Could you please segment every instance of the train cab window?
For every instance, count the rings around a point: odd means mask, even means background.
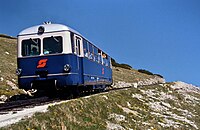
[[[43,53],[45,54],[49,54],[62,53],[63,49],[62,37],[60,36],[55,36],[55,37],[53,36],[51,37],[47,37],[43,39]]]
[[[84,38],[83,43],[84,55],[86,57],[88,57],[88,43]]]
[[[93,60],[93,45],[89,43],[89,59]]]
[[[22,56],[35,56],[40,55],[41,42],[42,41],[38,38],[34,39],[30,39],[22,40]]]

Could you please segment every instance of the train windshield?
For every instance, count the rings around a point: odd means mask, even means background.
[[[43,53],[45,54],[49,54],[62,53],[63,49],[62,45],[63,47],[62,41],[63,43],[63,41],[61,36],[54,36],[56,37],[50,36],[52,37],[47,37],[43,39]]]
[[[22,43],[22,56],[35,56],[40,55],[41,41],[39,38],[33,39],[30,38],[30,39],[23,40]]]

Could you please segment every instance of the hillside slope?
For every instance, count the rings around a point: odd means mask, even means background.
[[[0,102],[1,100],[5,100],[7,99],[6,97],[12,96],[16,94],[22,93],[22,91],[18,90],[17,85],[17,76],[15,75],[15,71],[17,66],[16,63],[17,45],[17,41],[15,38],[5,35],[0,34],[0,56],[1,54],[0,61]]]
[[[17,130],[15,129],[53,129],[55,130],[60,129],[64,130],[71,129],[75,130],[84,129],[95,129],[122,130],[131,130],[135,129],[139,130],[176,129],[176,130],[183,129],[199,129],[200,123],[200,89],[182,82],[174,82],[176,83],[161,84],[145,86],[146,87],[132,88],[108,92],[89,96],[71,100],[68,101],[59,105],[53,106],[50,105],[46,113],[37,113],[32,117],[26,118],[22,121],[18,123],[1,129]]]
[[[154,75],[149,75],[141,73],[134,69],[125,69],[117,67],[113,67],[113,77],[114,83],[111,87],[118,88],[132,86],[131,88],[92,95],[71,100],[56,106],[49,105],[48,111],[45,113],[37,113],[32,117],[28,117],[16,124],[6,127],[0,129],[7,129],[11,130],[20,129],[60,129],[64,130],[69,129],[96,129],[123,130],[130,129],[128,130],[139,129],[143,130],[150,129],[150,130],[157,129],[200,129],[200,89],[192,85],[182,82],[165,83],[164,79]],[[2,56],[0,60],[2,61],[0,68],[0,98],[2,95],[11,96],[22,92],[16,87],[17,83],[15,74],[16,64],[16,39],[12,39],[8,37],[0,37],[0,53]]]

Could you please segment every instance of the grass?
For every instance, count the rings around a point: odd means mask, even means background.
[[[153,129],[174,129],[173,125],[166,127],[161,126],[159,123],[167,124],[167,120],[173,122],[179,127],[176,129],[194,129],[194,127],[190,124],[187,121],[195,122],[196,126],[200,126],[200,117],[197,115],[200,113],[199,108],[199,104],[193,107],[182,99],[176,98],[173,100],[164,100],[159,102],[169,103],[172,107],[167,111],[157,111],[153,109],[149,105],[151,101],[148,95],[143,93],[151,90],[156,90],[156,93],[166,92],[173,91],[171,95],[175,97],[180,96],[184,96],[167,87],[163,87],[159,85],[146,86],[148,87],[138,89],[132,88],[124,90],[113,91],[108,93],[104,93],[93,95],[89,97],[83,97],[76,99],[71,100],[65,103],[58,105],[49,107],[48,112],[44,113],[36,113],[33,117],[23,120],[18,123],[1,129],[17,130],[15,129],[56,129],[70,129],[77,130],[81,129],[86,130],[101,129],[103,130],[108,128],[108,124],[116,124],[126,129]],[[180,110],[188,110],[191,114],[196,115],[190,118],[185,116]],[[144,101],[142,101],[137,98],[132,97],[133,94],[139,94],[143,96]],[[173,114],[178,117],[183,117],[187,119],[186,121],[176,118],[173,117]],[[153,112],[157,114],[157,115],[151,113]],[[151,103],[158,101],[156,100]],[[180,103],[180,105],[176,104]]]
[[[127,105],[126,104],[126,100],[121,100],[122,95],[126,94],[127,98],[131,95],[130,90],[128,94],[127,93],[123,91],[119,91],[117,92],[112,92],[108,94],[105,94],[93,95],[92,98],[81,98],[73,100],[71,100],[68,102],[61,105],[60,105],[49,107],[49,111],[45,114],[41,113],[37,113],[34,117],[20,123],[15,128],[14,124],[11,128],[8,129],[24,129],[28,128],[33,129],[41,129],[45,127],[47,129],[61,129],[62,125],[67,127],[65,128],[70,129],[106,129],[107,123],[105,122],[109,121],[114,123],[118,123],[115,120],[111,119],[109,119],[109,115],[113,113],[123,114],[127,117],[128,123],[129,124],[135,123],[128,117],[134,117],[134,115],[125,113],[122,109],[118,107],[119,104],[123,106]],[[125,121],[120,123],[122,126],[126,126],[127,122],[126,123]],[[103,97],[106,96],[107,98]]]
[[[0,61],[1,61],[0,68],[0,96],[3,95],[7,96],[8,98],[14,95],[18,94],[23,93],[23,91],[18,89],[13,90],[12,86],[7,82],[9,82],[15,85],[17,85],[17,76],[15,75],[15,71],[17,67],[16,63],[17,47],[17,40],[14,38],[4,35],[0,35],[0,56],[1,54]]]
[[[117,67],[113,67],[113,78],[114,82],[122,81],[130,83],[141,81],[145,79],[149,79],[154,77],[156,76],[150,75],[146,75],[148,74],[141,73],[134,69],[130,69],[130,70],[122,68]]]
[[[15,72],[16,66],[17,68],[16,64],[16,60],[17,48],[16,39],[0,38],[0,52],[1,56],[0,61],[1,59],[0,69],[0,73],[1,71],[0,76],[6,79],[3,80],[5,81],[7,79],[14,79],[16,83],[17,76],[16,78]]]

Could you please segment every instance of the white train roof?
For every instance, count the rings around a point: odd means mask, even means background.
[[[36,34],[38,33],[38,28],[41,26],[43,26],[45,28],[44,33],[50,32],[63,31],[70,31],[75,33],[79,35],[81,35],[80,33],[69,27],[65,25],[59,24],[42,24],[40,25],[38,25],[25,29],[18,34],[19,36],[21,35]]]
[[[44,33],[53,32],[66,31],[70,31],[77,34],[78,35],[82,36],[83,38],[89,41],[88,39],[87,39],[78,32],[75,30],[65,25],[59,24],[40,24],[42,25],[38,25],[27,28],[21,31],[18,35],[18,36],[29,35],[34,34],[38,34],[38,28],[42,26],[43,27],[45,28]],[[95,44],[94,46],[96,46],[98,48]]]

